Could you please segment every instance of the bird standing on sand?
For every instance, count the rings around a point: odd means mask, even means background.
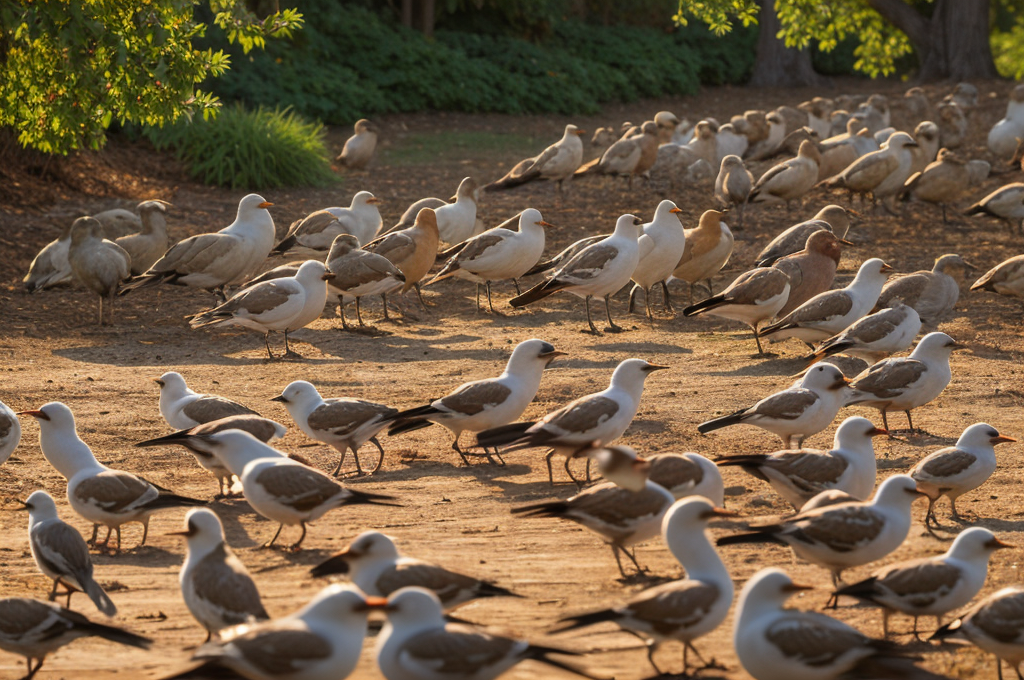
[[[960,290],[958,280],[947,271],[960,275],[966,268],[974,269],[957,254],[946,254],[936,259],[931,271],[919,271],[892,279],[883,289],[878,299],[878,307],[886,307],[897,298],[916,310],[925,326],[934,328],[953,310],[959,298]]]
[[[592,174],[598,174],[628,177],[628,188],[632,190],[634,176],[642,174],[648,170],[657,159],[658,137],[658,127],[654,121],[648,121],[643,124],[640,134],[635,136],[624,136],[609,147],[600,158],[584,164],[574,172],[574,176],[582,176]]]
[[[812,363],[837,354],[844,354],[862,359],[871,364],[910,347],[920,330],[922,325],[920,317],[914,308],[904,304],[901,299],[895,298],[889,302],[890,306],[860,319],[849,326],[841,332],[821,342],[805,359]]]
[[[971,291],[980,290],[985,290],[1012,297],[1024,298],[1024,255],[1017,255],[1006,260],[987,272],[971,285]]]
[[[71,227],[68,260],[75,278],[98,296],[98,325],[104,325],[103,302],[106,298],[110,306],[111,323],[113,323],[115,309],[114,304],[120,283],[131,276],[131,256],[122,247],[102,237],[102,227],[98,221],[87,216],[76,220]]]
[[[778,204],[785,203],[788,211],[792,201],[801,198],[817,183],[818,169],[821,158],[819,151],[813,142],[806,140],[800,144],[797,156],[772,167],[761,176],[751,190],[749,201],[754,203],[763,202]]]
[[[690,297],[691,303],[693,298],[693,286],[701,281],[705,281],[708,288],[709,295],[713,295],[711,279],[725,266],[731,256],[734,245],[734,237],[728,225],[722,220],[724,213],[714,210],[708,210],[701,215],[697,228],[684,230],[685,244],[683,254],[672,273],[672,278],[687,282],[690,287]],[[667,293],[667,285],[662,290]]]
[[[429,208],[423,208],[417,213],[414,224],[409,228],[390,232],[365,245],[364,250],[384,257],[397,267],[406,279],[398,294],[404,294],[414,287],[421,304],[426,308],[419,287],[419,282],[428,272],[435,260],[439,243],[438,220],[434,210]],[[384,304],[384,319],[389,320],[387,305],[387,293],[381,293]]]
[[[664,200],[659,203],[652,222],[644,224],[638,242],[640,257],[632,277],[634,285],[630,292],[629,312],[633,310],[634,296],[638,289],[643,291],[647,318],[653,321],[649,297],[653,285],[661,283],[666,291],[665,283],[671,276],[685,250],[685,232],[677,214],[682,212],[671,200]],[[667,296],[664,301],[666,311],[673,310]]]
[[[123,248],[129,255],[131,262],[131,274],[140,275],[149,269],[166,251],[168,247],[168,238],[166,230],[166,207],[170,204],[160,200],[151,200],[140,203],[137,207],[140,216],[142,228],[140,232],[116,238],[115,243]]]
[[[758,324],[767,319],[774,318],[786,303],[790,293],[791,286],[789,277],[779,269],[768,267],[760,267],[739,275],[725,290],[702,301],[687,307],[683,310],[683,315],[688,317],[704,313],[742,322],[749,326],[753,332],[759,355],[764,355],[758,332]]]
[[[845,239],[851,223],[849,212],[840,206],[832,204],[822,209],[811,219],[792,226],[785,230],[769,243],[755,258],[756,266],[763,267],[770,266],[783,257],[799,252],[805,247],[808,237],[816,231],[828,230],[832,232],[840,239]]]
[[[520,161],[502,178],[483,187],[484,191],[490,191],[514,188],[533,181],[542,180],[549,180],[554,182],[559,195],[562,195],[564,181],[571,178],[574,172],[580,167],[583,157],[583,147],[581,138],[586,132],[569,123],[565,128],[562,138],[557,142],[549,146],[537,156]]]
[[[360,119],[354,125],[354,134],[347,139],[340,154],[336,159],[340,164],[350,169],[357,170],[365,169],[373,157],[377,144],[379,128],[375,123],[366,119]]]
[[[274,249],[273,253],[282,254],[297,246],[326,252],[339,234],[349,234],[355,237],[359,244],[365,244],[375,238],[382,226],[382,219],[378,207],[381,201],[368,191],[359,191],[352,197],[349,207],[335,207],[318,210],[303,218],[292,223],[287,234]]]
[[[230,416],[243,415],[259,415],[257,412],[239,403],[217,395],[197,393],[189,388],[180,373],[170,371],[153,380],[159,386],[160,392],[158,405],[161,415],[169,426],[177,430],[183,430],[205,423]]]
[[[785,316],[815,296],[830,289],[841,257],[841,244],[851,244],[829,231],[819,230],[810,234],[803,250],[781,258],[771,265],[785,273],[790,279],[790,291],[786,302],[778,312],[779,316]]]
[[[976,215],[987,214],[998,218],[1004,221],[1012,234],[1019,231],[1024,233],[1024,183],[1017,182],[1005,185],[989,194],[965,211],[964,215]]]
[[[742,159],[736,155],[727,155],[721,160],[720,170],[715,183],[715,197],[724,210],[736,205],[738,216],[738,227],[742,228],[743,209],[749,197],[754,182],[752,174],[745,166]]]

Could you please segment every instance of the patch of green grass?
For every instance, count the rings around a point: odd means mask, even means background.
[[[400,166],[423,165],[446,160],[485,160],[504,153],[522,154],[522,150],[541,145],[537,152],[543,150],[542,141],[532,136],[513,133],[467,132],[440,132],[429,134],[413,134],[403,138],[394,145],[382,150],[382,156],[388,164]]]

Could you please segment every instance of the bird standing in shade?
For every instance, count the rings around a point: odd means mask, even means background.
[[[373,157],[377,144],[379,129],[377,125],[368,119],[360,119],[354,125],[354,134],[347,139],[340,154],[335,160],[348,169],[359,170],[365,169]]]
[[[1024,298],[1024,254],[1009,258],[987,272],[971,285],[971,291],[980,290],[985,290],[1012,297]]]
[[[89,217],[83,217],[75,221],[71,227],[68,259],[75,278],[98,296],[98,325],[104,325],[103,302],[105,298],[109,302],[111,323],[114,317],[114,304],[120,283],[131,276],[131,256],[122,247],[102,237],[102,227],[98,221]]]
[[[562,138],[557,142],[549,146],[537,156],[520,161],[502,178],[483,187],[484,191],[511,189],[533,181],[549,180],[554,182],[559,196],[563,193],[563,184],[565,180],[570,179],[575,171],[580,167],[583,157],[583,147],[581,138],[586,132],[569,123],[565,128]]]
[[[166,229],[166,207],[170,204],[160,200],[151,200],[140,203],[137,207],[141,221],[142,228],[140,232],[127,235],[116,239],[115,243],[126,251],[130,258],[131,274],[140,275],[149,269],[166,251],[168,247],[168,239]]]
[[[745,166],[742,159],[736,155],[726,155],[721,161],[720,170],[715,183],[715,197],[721,206],[726,209],[736,205],[738,217],[737,227],[742,229],[743,219],[743,210],[751,192],[754,181],[751,173]]]
[[[797,157],[776,165],[763,174],[753,187],[748,200],[755,203],[762,202],[777,204],[785,203],[788,211],[792,201],[800,198],[813,188],[817,180],[819,165],[821,157],[816,145],[808,139],[800,144]]]

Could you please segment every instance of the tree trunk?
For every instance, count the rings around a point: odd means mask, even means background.
[[[434,33],[435,19],[435,0],[420,0],[420,30],[427,38],[432,38]]]
[[[828,83],[827,79],[814,71],[809,49],[800,50],[786,47],[783,40],[776,37],[781,27],[776,13],[774,0],[762,0],[759,15],[759,35],[754,70],[748,85],[759,87],[779,87],[822,86]]]
[[[413,10],[414,0],[402,0],[401,5],[401,24],[408,28],[413,28]]]

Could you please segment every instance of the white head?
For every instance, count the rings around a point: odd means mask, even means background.
[[[325,263],[319,260],[307,260],[301,264],[295,276],[300,283],[306,286],[311,286],[323,281],[328,281],[334,279],[335,275],[327,267]]]
[[[992,553],[1000,549],[1016,547],[1000,540],[988,529],[981,527],[971,527],[958,535],[947,552],[947,556],[964,561],[974,561],[980,559],[987,562]]]
[[[638,385],[642,387],[647,377],[652,372],[669,368],[668,366],[658,365],[636,358],[624,360],[618,365],[613,373],[610,383],[612,387],[622,387],[626,388]]]
[[[680,213],[682,212],[673,201],[665,199],[661,201],[657,207],[653,221],[656,221],[668,219],[673,214]]]
[[[475,202],[478,200],[477,197],[478,184],[472,177],[466,177],[459,184],[456,194],[456,201],[465,200],[471,200]]]
[[[566,355],[567,353],[556,350],[552,344],[539,339],[529,339],[518,344],[513,351],[507,363],[506,372],[511,373],[534,368],[542,370],[550,364],[555,358]]]
[[[976,423],[965,429],[957,441],[956,447],[966,450],[987,450],[1001,443],[1017,442],[1015,438],[1002,435],[993,427],[985,423]]]
[[[425,628],[444,625],[444,618],[442,605],[436,594],[424,588],[418,587],[404,587],[388,596],[386,609],[388,621],[395,627],[421,627]]]
[[[270,215],[266,208],[272,207],[274,204],[267,201],[261,196],[257,194],[249,194],[242,198],[239,203],[236,220],[250,219],[258,215],[262,217],[269,217]]]
[[[894,270],[880,258],[871,258],[862,263],[855,278],[855,283],[859,281],[864,284],[877,286],[880,291],[882,286]]]
[[[756,618],[761,614],[779,610],[783,608],[787,600],[795,593],[813,589],[813,587],[796,584],[785,572],[776,568],[767,568],[758,572],[748,580],[741,592],[737,607],[736,620],[741,623],[746,619]]]
[[[56,506],[52,497],[45,490],[37,490],[30,495],[24,503],[24,510],[29,511],[30,521],[30,525],[43,521],[56,518],[58,517]]]
[[[162,397],[166,395],[171,398],[179,398],[188,394],[195,394],[187,386],[185,380],[181,374],[172,371],[166,372],[159,378],[152,379],[159,385]]]
[[[357,571],[360,564],[378,561],[390,561],[398,559],[400,555],[397,547],[392,538],[380,532],[374,531],[367,531],[356,537],[348,546],[332,559],[332,565],[339,567],[343,574],[348,570]],[[344,557],[344,566],[336,563],[342,562],[337,557]]]
[[[538,227],[542,229],[545,227],[555,227],[553,225],[544,221],[539,210],[532,208],[527,208],[520,214],[519,221],[519,229],[522,233],[526,227]]]
[[[911,354],[911,358],[923,358],[948,359],[951,353],[958,349],[964,349],[965,346],[955,341],[948,335],[942,332],[933,332],[928,334],[920,341]]]
[[[908,475],[898,474],[885,479],[878,488],[873,499],[872,504],[898,508],[906,507],[909,511],[910,506],[917,498],[925,496],[918,490],[915,480]]]
[[[184,519],[184,530],[179,532],[172,532],[167,535],[181,536],[186,539],[188,552],[201,556],[205,555],[225,541],[222,523],[212,510],[205,508],[194,508],[187,513]]]
[[[673,533],[678,533],[688,537],[705,530],[712,519],[718,517],[736,517],[737,513],[717,508],[711,500],[702,496],[689,496],[676,501],[665,514],[662,523],[662,532],[668,542],[668,536]]]
[[[356,210],[363,209],[367,209],[371,211],[378,212],[377,205],[381,202],[370,191],[360,191],[353,196],[350,205],[350,209]]]
[[[801,387],[817,392],[840,391],[849,386],[849,381],[837,366],[827,363],[819,363],[810,367],[805,373],[800,382]]]
[[[294,408],[305,410],[321,402],[322,398],[315,386],[308,382],[299,380],[292,382],[283,390],[281,394],[269,400],[281,403],[290,411]]]
[[[241,476],[247,464],[255,460],[263,458],[286,458],[285,454],[262,442],[251,434],[242,430],[233,429],[202,436],[215,454],[234,475]]]
[[[45,457],[66,479],[70,479],[74,474],[87,467],[99,465],[87,445],[77,436],[75,418],[70,408],[61,402],[50,402],[35,410],[21,412],[17,415],[30,415],[38,421],[40,426],[40,445]]]
[[[356,586],[349,584],[333,584],[320,591],[298,614],[301,619],[322,621],[332,627],[342,627],[349,637],[360,630],[365,634],[366,620],[371,610],[384,610],[388,602],[383,598],[365,596]]]
[[[899,150],[905,148],[914,147],[918,146],[918,142],[909,134],[905,132],[897,132],[892,135],[889,138],[883,146],[892,149]]]
[[[644,222],[639,218],[631,214],[623,214],[617,219],[613,234],[620,237],[624,236],[636,239],[639,237],[640,230]]]
[[[573,124],[567,124],[564,130],[563,137],[566,138],[578,138],[586,134],[586,130],[582,130],[577,126]]]
[[[843,421],[837,429],[834,438],[834,449],[869,452],[873,459],[874,453],[872,442],[872,437],[889,434],[887,430],[875,426],[871,421],[864,417],[854,416]]]

